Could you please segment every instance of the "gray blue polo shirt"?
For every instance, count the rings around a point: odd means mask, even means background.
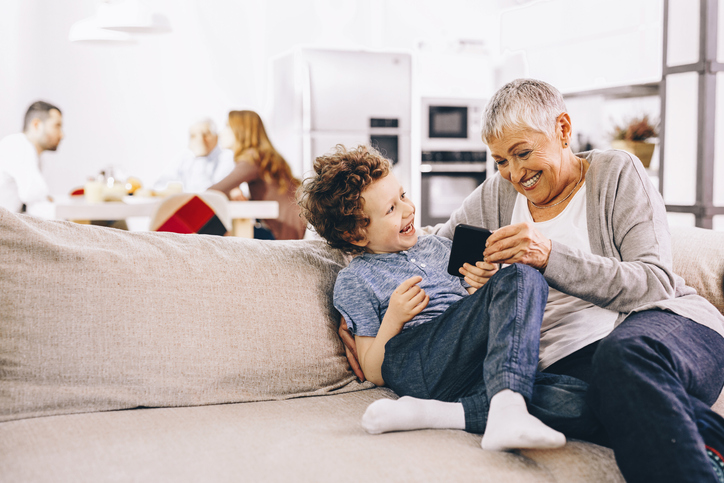
[[[423,235],[418,237],[418,242],[410,250],[388,254],[374,254],[366,253],[354,258],[348,266],[339,272],[334,289],[334,306],[343,315],[352,335],[375,337],[388,307],[391,294],[404,281],[416,275],[422,276],[422,281],[418,284],[430,298],[428,305],[422,312],[404,325],[403,330],[428,322],[441,314],[452,304],[468,294],[465,287],[469,286],[461,278],[447,274],[447,265],[452,244],[451,240],[434,235]]]

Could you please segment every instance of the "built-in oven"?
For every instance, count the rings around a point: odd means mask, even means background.
[[[421,168],[421,204],[420,209],[422,226],[433,225],[447,221],[453,211],[460,207],[464,199],[479,185],[486,179],[485,159],[486,151],[476,152],[457,152],[453,154],[476,159],[482,159],[482,162],[470,161],[455,162],[447,161],[437,162],[428,160],[436,158],[441,152],[423,152]]]
[[[420,177],[421,181],[420,220],[422,226],[433,225],[447,221],[452,212],[461,206],[464,199],[480,184],[486,179],[487,152],[485,144],[481,140],[481,121],[485,103],[484,99],[438,98],[423,98],[421,112],[424,122],[422,123]]]

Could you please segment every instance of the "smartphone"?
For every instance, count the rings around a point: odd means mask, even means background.
[[[493,233],[489,230],[484,228],[463,224],[458,224],[455,228],[453,238],[453,242],[448,265],[448,273],[455,276],[461,276],[459,269],[467,262],[474,266],[476,262],[483,260],[483,253],[487,239]]]

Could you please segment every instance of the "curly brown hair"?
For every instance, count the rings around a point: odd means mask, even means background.
[[[364,239],[370,220],[364,211],[364,200],[361,193],[375,181],[388,175],[391,169],[391,163],[373,148],[361,145],[349,150],[340,144],[336,146],[333,153],[316,158],[313,167],[315,175],[305,179],[297,191],[297,202],[301,208],[302,215],[327,242],[331,247],[340,249],[351,254],[361,253],[365,250],[351,242]]]

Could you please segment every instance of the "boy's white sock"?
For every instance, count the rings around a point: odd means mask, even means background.
[[[465,429],[465,417],[462,403],[421,399],[405,396],[397,400],[387,399],[381,399],[374,402],[368,407],[362,418],[362,426],[368,433],[375,434],[394,431],[404,431],[424,429]]]
[[[528,413],[525,401],[522,395],[506,388],[491,398],[487,424],[481,443],[482,448],[486,450],[501,451],[513,449],[544,449],[557,448],[565,445],[566,439],[563,434],[547,426],[538,419]]]

